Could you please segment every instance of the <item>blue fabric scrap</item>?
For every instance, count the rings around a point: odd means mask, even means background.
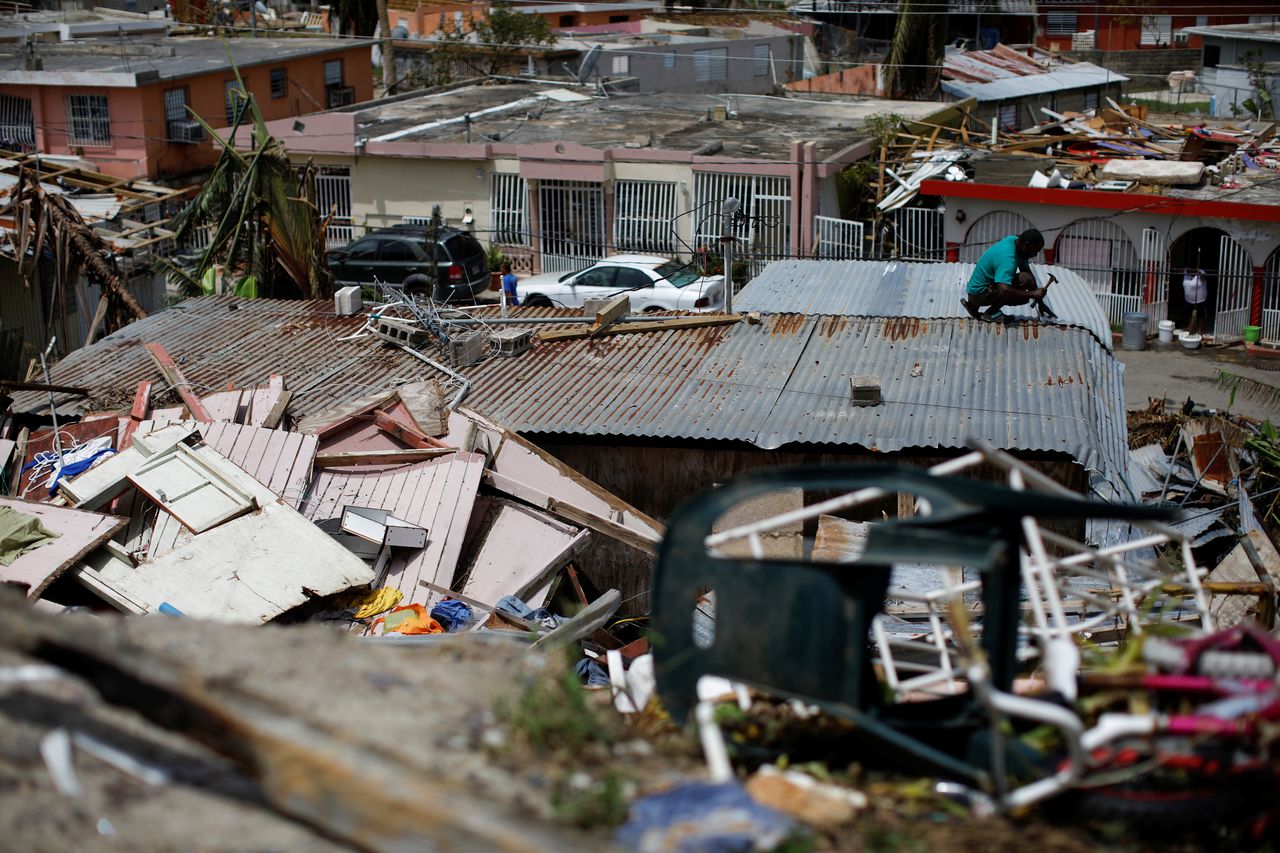
[[[584,656],[575,666],[575,672],[585,683],[587,687],[609,686],[611,681],[607,673],[598,661]]]
[[[472,616],[471,609],[461,601],[451,599],[442,601],[436,604],[430,612],[431,618],[435,619],[450,633],[458,631],[464,628],[471,622]]]
[[[629,849],[643,853],[746,853],[755,850],[769,850],[780,844],[797,825],[791,818],[755,802],[737,782],[718,784],[694,782],[680,784],[660,793],[637,800],[631,804],[629,819],[616,833],[615,840]]]

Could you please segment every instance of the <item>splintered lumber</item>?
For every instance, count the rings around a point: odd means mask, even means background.
[[[630,310],[630,296],[624,293],[614,297],[597,311],[595,317],[595,322],[591,328],[592,333],[597,333],[604,328],[616,322]]]
[[[198,396],[192,391],[190,383],[162,344],[156,343],[148,343],[143,345],[166,380],[175,389],[195,420],[203,422],[213,422]]]
[[[375,409],[373,413],[374,421],[378,428],[415,448],[437,448],[442,445],[439,441],[423,433],[419,430],[393,417],[385,411]]]
[[[155,650],[126,632],[95,618],[41,614],[10,595],[0,595],[0,649],[58,667],[88,683],[111,706],[136,712],[151,723],[221,754],[254,783],[254,799],[326,837],[362,851],[425,850],[483,850],[504,853],[551,853],[573,849],[612,849],[571,830],[530,820],[515,807],[476,791],[476,782],[450,763],[428,769],[400,739],[380,740],[315,706],[324,704],[314,695],[305,702],[271,694],[249,678],[230,676],[196,655],[186,658]],[[363,668],[387,657],[367,655],[355,640],[326,649],[336,657],[357,656]],[[266,650],[286,654],[292,641],[282,635]],[[348,665],[342,678],[370,674]],[[223,635],[201,625],[202,635],[215,640]],[[462,677],[442,668],[441,681]]]
[[[314,459],[315,468],[329,468],[362,465],[395,465],[423,461],[456,452],[457,448],[446,448],[429,447],[398,450],[383,450],[318,453]]]
[[[742,321],[741,315],[725,315],[724,314],[668,318],[663,320],[616,323],[602,329],[569,329],[546,331],[538,333],[538,340],[545,341],[574,340],[628,333],[655,332],[733,324]]]
[[[546,500],[547,511],[572,523],[577,524],[608,536],[652,555],[656,555],[656,544],[624,526],[581,510],[566,502],[549,496]],[[511,482],[496,474],[489,479],[499,488],[511,486]]]

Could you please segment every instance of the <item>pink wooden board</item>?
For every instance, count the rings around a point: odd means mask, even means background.
[[[49,531],[60,535],[56,538],[21,556],[9,566],[0,566],[0,581],[26,586],[28,598],[36,598],[65,571],[77,564],[86,555],[128,524],[127,518],[27,501],[14,498],[0,498],[0,505],[39,519]]]
[[[447,587],[451,584],[459,559],[468,523],[484,467],[484,457],[479,454],[458,453],[451,456],[381,471],[322,470],[315,475],[306,503],[300,511],[313,522],[340,516],[343,506],[363,506],[389,510],[397,517],[428,530],[427,547],[420,550],[395,553],[376,585],[387,585],[399,589],[404,596],[403,603],[426,603],[435,596],[418,583],[425,580]]]

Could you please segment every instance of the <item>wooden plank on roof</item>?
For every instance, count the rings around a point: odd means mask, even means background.
[[[436,448],[415,448],[400,450],[354,451],[330,453],[318,453],[315,458],[315,466],[319,468],[344,467],[363,465],[394,465],[422,461],[456,452],[456,448]]]
[[[662,320],[617,323],[600,329],[594,329],[594,326],[583,329],[574,328],[539,332],[537,338],[545,342],[582,339],[632,333],[657,332],[735,324],[742,320],[741,315],[703,315],[686,317],[674,317]]]
[[[128,526],[127,518],[11,498],[0,497],[0,508],[22,515],[38,519],[43,526],[56,537],[19,556],[8,566],[0,565],[0,582],[26,587],[27,598],[38,598],[50,584],[118,531]]]
[[[193,392],[190,384],[172,357],[161,343],[144,343],[144,347],[164,377],[177,392],[195,419],[205,423],[213,420],[205,409],[198,396]]]

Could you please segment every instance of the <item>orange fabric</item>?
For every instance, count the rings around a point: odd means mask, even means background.
[[[416,603],[395,607],[390,613],[374,622],[372,628],[376,630],[380,624],[384,627],[381,633],[421,634],[445,633],[443,626],[429,615],[423,605]]]

